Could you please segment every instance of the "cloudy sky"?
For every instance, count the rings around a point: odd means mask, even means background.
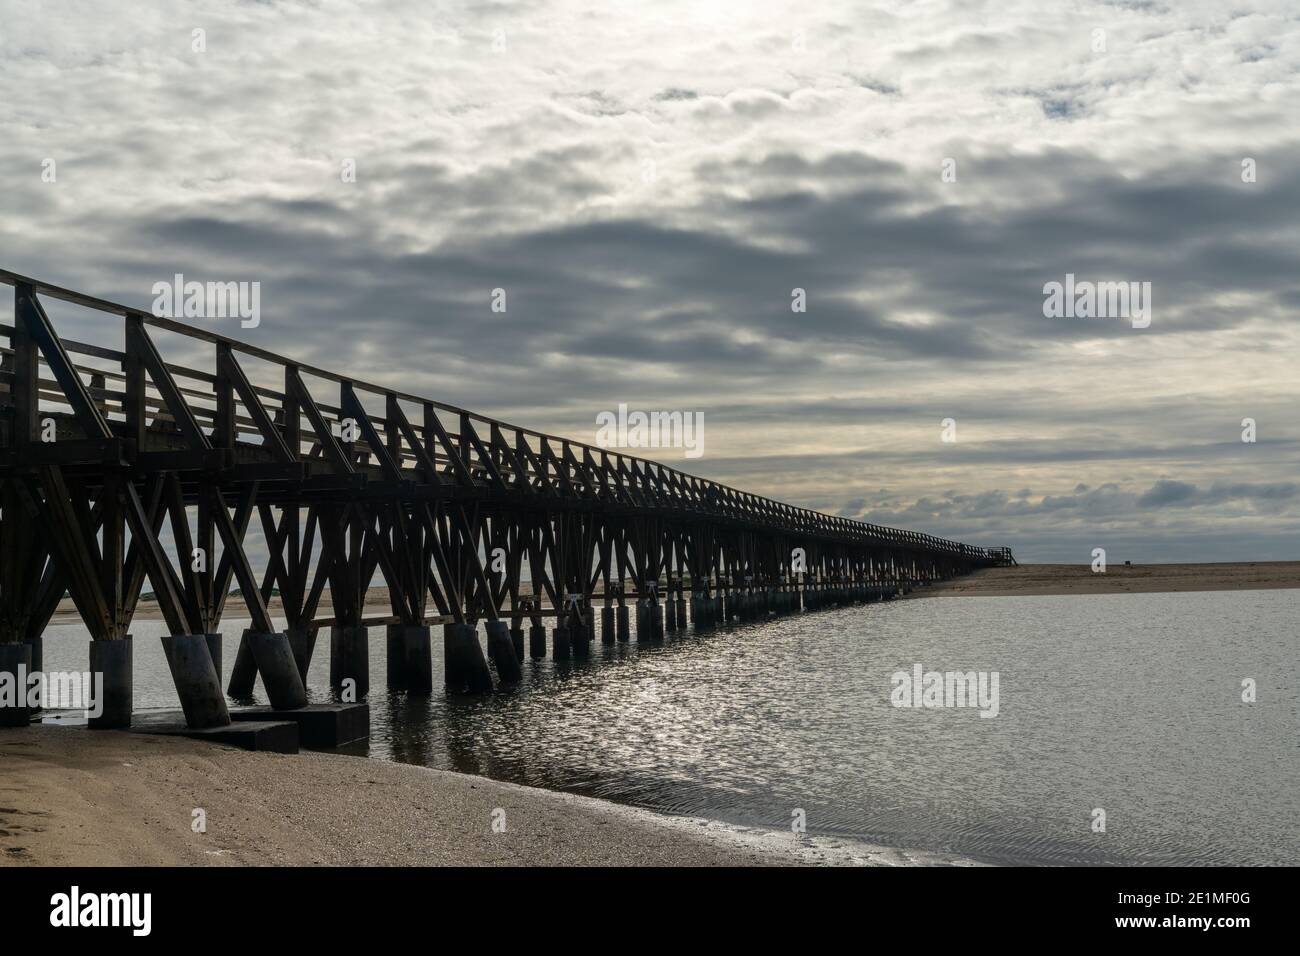
[[[745,489],[831,512],[1014,549],[1023,559],[1086,562],[1099,545],[1115,560],[1300,559],[1300,82],[1300,13],[1291,2],[926,2],[564,3],[286,2],[118,4],[0,0],[0,267],[149,308],[153,283],[172,277],[261,282],[261,326],[210,319],[220,330],[303,360],[591,442],[598,412],[618,407],[703,412],[706,453],[691,462],[669,449],[657,457]],[[1043,286],[1070,273],[1085,281],[1151,282],[1153,321],[1045,317]],[[52,309],[63,334],[120,347],[120,323]],[[1256,420],[1257,442],[1242,442],[1242,419]],[[791,311],[793,289],[806,290],[807,312]],[[491,311],[492,289],[506,290],[506,312]],[[945,418],[956,421],[956,442],[941,440]]]

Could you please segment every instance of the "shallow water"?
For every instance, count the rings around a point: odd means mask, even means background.
[[[1300,590],[912,600],[823,612],[669,638],[661,645],[593,645],[589,662],[526,662],[522,687],[481,700],[435,696],[418,700],[384,690],[384,631],[371,631],[372,756],[602,797],[664,812],[787,830],[800,810],[810,832],[990,860],[1051,863],[1300,864],[1300,664]],[[975,708],[907,709],[890,705],[891,675],[919,663],[927,670],[997,671],[1000,713],[984,719]],[[135,627],[136,709],[178,706],[157,639],[165,625],[142,622]],[[85,630],[70,626],[50,628],[46,641],[47,669],[85,669]],[[328,636],[321,635],[309,682],[314,698],[328,699]],[[227,674],[244,621],[224,624]],[[1257,702],[1241,701],[1244,677],[1257,682]],[[1105,833],[1092,831],[1096,808],[1106,810]],[[441,674],[441,643],[435,631],[435,674]]]

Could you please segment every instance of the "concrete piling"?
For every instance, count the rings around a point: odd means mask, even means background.
[[[0,682],[12,688],[12,697],[8,699],[0,698],[0,727],[26,726],[30,720],[30,711],[28,705],[28,679],[31,668],[32,647],[24,642],[8,643],[0,643]]]
[[[458,623],[444,625],[444,669],[447,689],[455,693],[490,693],[493,689],[491,674],[474,626],[469,624]]]
[[[162,637],[162,642],[173,680],[188,727],[195,729],[226,726],[231,723],[229,715],[209,649],[206,634],[192,635],[174,635]]]
[[[404,624],[391,624],[386,627],[387,656],[386,673],[388,689],[404,690],[412,694],[429,694],[433,690],[431,632],[429,626]]]
[[[546,655],[546,641],[547,635],[545,626],[539,625],[532,625],[529,629],[529,654],[532,659],[543,659]]]
[[[664,602],[664,627],[666,632],[671,633],[677,631],[677,622],[676,605],[670,595]]]
[[[360,701],[369,691],[369,657],[368,628],[360,625],[333,625],[330,631],[331,650],[330,673],[330,687],[336,690],[341,689],[345,680],[355,680],[356,701]]]
[[[499,620],[487,621],[485,626],[487,638],[489,656],[495,666],[501,682],[507,684],[519,683],[522,675],[519,661],[510,637],[510,630],[507,622]]]
[[[601,634],[602,644],[608,645],[615,643],[615,625],[614,608],[608,605],[601,608]]]
[[[620,604],[616,609],[616,633],[618,642],[626,642],[630,641],[630,615],[629,608],[624,604]]]
[[[554,660],[569,660],[572,653],[572,643],[569,627],[567,623],[556,624],[552,631],[552,655]]]
[[[571,651],[576,659],[585,659],[589,657],[592,633],[591,626],[594,620],[589,612],[584,620],[574,615],[570,620]]]
[[[221,684],[223,651],[222,646],[222,635],[219,633],[208,633],[204,635],[208,646],[210,656],[213,662],[219,685]]]
[[[287,636],[283,633],[268,633],[248,632],[246,638],[251,649],[271,707],[276,710],[293,710],[307,706],[306,692]]]
[[[103,683],[101,692],[102,708],[99,717],[89,717],[87,721],[89,727],[97,729],[123,729],[131,726],[133,703],[133,647],[132,638],[129,634],[119,640],[92,640],[90,646],[90,669],[93,675],[101,675]]]
[[[516,656],[516,659],[521,665],[525,658],[525,644],[524,631],[517,621],[509,628],[509,636],[513,650]]]
[[[34,675],[43,672],[43,638],[41,634],[23,639],[30,649],[30,665],[28,673]],[[30,716],[35,716],[42,708],[38,705],[30,708]]]
[[[305,686],[307,682],[307,677],[316,642],[317,634],[315,628],[289,628],[287,635],[302,682]]]
[[[227,686],[227,693],[231,698],[241,699],[252,698],[257,674],[255,659],[247,640],[248,630],[245,630],[240,642]]]

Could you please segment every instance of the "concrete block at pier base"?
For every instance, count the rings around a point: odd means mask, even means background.
[[[651,638],[656,641],[662,641],[664,636],[663,607],[656,599],[650,603],[649,613],[650,631]]]
[[[677,618],[675,601],[670,597],[664,601],[663,611],[664,627],[666,632],[675,632],[677,629]]]
[[[240,699],[252,698],[257,674],[256,663],[247,640],[247,629],[240,642],[227,686],[227,694],[233,698]]]
[[[312,703],[303,708],[280,712],[269,707],[256,707],[242,708],[231,711],[231,719],[236,723],[258,722],[269,723],[291,722],[297,726],[299,746],[311,749],[330,749],[369,738],[369,709],[367,704]]]
[[[509,635],[513,649],[515,653],[517,661],[521,664],[525,658],[525,646],[524,631],[522,627],[516,627],[512,626],[509,630]]]
[[[617,640],[621,642],[626,642],[630,641],[630,615],[629,608],[625,605],[619,605],[616,609],[616,632]]]
[[[270,705],[277,710],[292,710],[306,706],[307,696],[287,636],[282,633],[264,633],[248,631],[244,636],[253,653]]]
[[[648,603],[643,600],[638,600],[635,607],[637,639],[638,643],[649,642],[651,639],[650,626],[650,615]]]
[[[96,729],[122,729],[132,726],[133,694],[133,643],[130,634],[122,640],[91,640],[89,652],[89,665],[92,675],[102,675],[102,713],[97,717],[87,717],[87,726]]]
[[[333,625],[330,630],[331,651],[330,670],[330,687],[336,690],[342,689],[344,680],[355,680],[356,702],[360,701],[369,691],[369,657],[368,628],[360,625]]]
[[[491,674],[474,626],[467,624],[446,624],[444,628],[444,667],[446,688],[453,693],[491,693],[493,689]]]
[[[397,624],[386,626],[386,638],[387,660],[386,665],[387,683],[388,689],[405,690],[413,694],[430,694],[433,688],[431,638],[430,627],[418,625]]]
[[[547,634],[545,626],[533,625],[529,627],[529,654],[532,659],[543,659],[546,655],[546,642]]]
[[[606,645],[615,643],[615,629],[614,608],[610,606],[604,606],[601,610],[601,634],[602,644]]]
[[[313,656],[318,632],[313,628],[291,628],[286,632],[302,682],[306,685],[310,664]]]
[[[227,726],[231,722],[210,653],[206,634],[164,636],[161,640],[188,728],[197,729]]]
[[[166,736],[179,736],[248,750],[292,754],[299,753],[298,725],[291,721],[252,720],[234,721],[224,726],[205,728],[188,728],[181,714],[174,711],[139,714],[131,728],[133,732]]]
[[[184,736],[253,751],[295,754],[299,752],[298,728],[294,723],[285,721],[268,721],[254,722],[250,721],[213,728],[189,729]]]
[[[677,626],[679,630],[685,630],[687,626],[687,610],[686,601],[683,597],[679,597],[676,601],[676,608]]]
[[[568,625],[558,625],[552,629],[552,655],[554,660],[567,660],[571,658],[572,644]]]
[[[0,700],[0,727],[28,726],[30,719],[28,703],[29,678],[31,663],[31,647],[26,642],[13,643],[0,643],[0,680],[4,685],[4,695]]]
[[[488,654],[496,668],[498,676],[503,684],[515,684],[521,680],[521,667],[510,638],[508,622],[497,620],[487,622],[485,626],[488,646]]]

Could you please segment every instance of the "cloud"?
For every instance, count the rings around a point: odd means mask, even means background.
[[[1070,554],[1089,523],[1158,517],[1156,553],[1177,558],[1187,537],[1277,547],[1276,529],[1295,519],[1294,357],[1300,344],[1300,142],[1290,115],[1300,68],[1296,26],[1282,3],[1257,0],[1228,14],[1212,4],[1087,3],[1055,15],[1025,1],[978,9],[947,2],[904,9],[774,3],[720,11],[690,2],[578,16],[559,3],[420,5],[156,5],[128,27],[104,11],[67,19],[32,7],[0,41],[0,100],[10,106],[0,152],[0,266],[147,307],[152,283],[173,275],[263,282],[263,323],[255,332],[223,329],[273,351],[590,441],[596,413],[620,402],[706,413],[709,450],[687,468],[753,491],[839,513],[878,511],[925,530],[1028,545],[1046,557]],[[1072,273],[1084,280],[1150,281],[1153,324],[1044,318],[1042,286]],[[57,307],[65,335],[117,347],[120,329]],[[1238,440],[1243,416],[1261,423],[1257,444]],[[939,441],[939,420],[957,419],[957,443]],[[1243,509],[1281,519],[1271,528],[1240,520]],[[42,159],[58,160],[58,182],[41,181]],[[488,308],[495,288],[509,295],[504,315]],[[191,31],[206,28],[207,51],[192,52]],[[791,311],[793,289],[806,291],[807,312]],[[1244,158],[1256,163],[1257,181],[1242,182]],[[356,183],[339,176],[344,160],[356,162]]]

